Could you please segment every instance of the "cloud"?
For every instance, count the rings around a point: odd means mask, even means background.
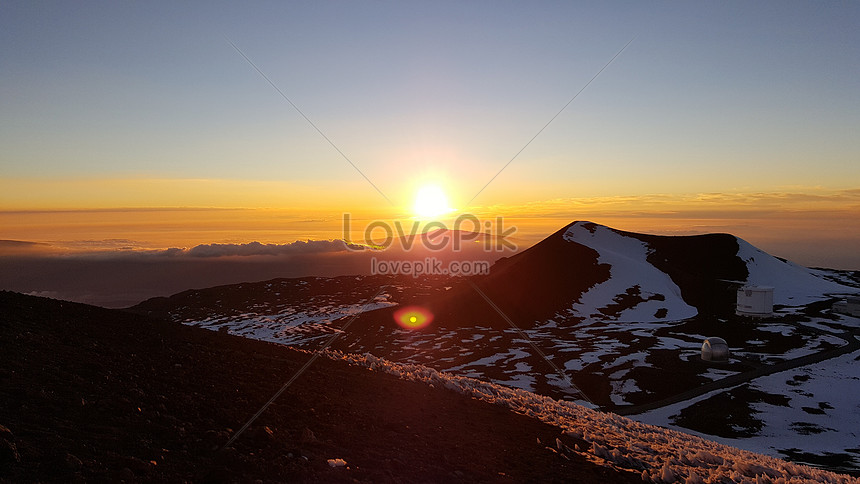
[[[348,243],[341,239],[296,241],[291,243],[279,244],[254,242],[238,244],[224,244],[218,243],[202,244],[189,248],[174,247],[163,249],[146,248],[148,244],[128,239],[104,239],[102,240],[85,240],[61,241],[50,244],[26,241],[8,240],[0,240],[0,256],[27,256],[28,254],[69,259],[127,259],[150,260],[154,258],[200,258],[309,255],[372,250],[368,247],[360,244]]]
[[[130,251],[145,248],[146,244],[131,239],[119,238],[109,238],[105,239],[96,239],[74,240],[60,242],[58,245],[64,249],[72,251],[92,251],[109,250]]]
[[[25,249],[34,248],[39,246],[44,245],[36,242],[15,240],[0,240],[0,248],[7,249]]]
[[[152,250],[98,250],[83,252],[68,252],[9,255],[0,254],[0,289],[113,307],[127,307],[153,296],[166,296],[194,287],[209,287],[246,281],[257,281],[288,277],[322,276],[326,277],[369,273],[371,250],[350,251],[343,240],[318,240],[314,241],[301,241],[285,244],[265,244],[258,242],[243,244],[202,244],[189,249],[179,248]]]
[[[26,254],[41,253],[47,250],[50,245],[47,244],[29,241],[13,240],[0,240],[0,256],[9,255],[19,255]]]
[[[363,250],[364,246],[349,244],[342,240],[307,240],[284,244],[263,244],[259,242],[254,242],[242,244],[201,244],[190,249],[178,252],[173,249],[168,249],[171,255],[187,255],[193,257],[207,257],[252,256],[276,256],[340,252],[350,250]]]

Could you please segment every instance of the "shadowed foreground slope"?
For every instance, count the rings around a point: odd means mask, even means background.
[[[226,452],[217,450],[309,357],[281,346],[189,327],[112,310],[3,292],[0,305],[0,481],[150,481],[154,480],[232,482],[276,481],[333,482],[638,482],[640,477],[595,465],[577,455],[561,456],[545,448],[560,435],[560,430],[526,417],[440,389],[324,359],[317,360]],[[327,459],[344,459],[348,467],[330,468]]]

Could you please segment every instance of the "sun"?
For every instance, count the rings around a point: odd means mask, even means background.
[[[417,192],[413,209],[414,213],[419,217],[424,218],[430,218],[439,216],[452,211],[444,191],[437,185],[428,184],[421,187]]]

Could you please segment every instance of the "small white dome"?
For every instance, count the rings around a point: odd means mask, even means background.
[[[724,339],[717,337],[706,338],[702,346],[701,355],[703,361],[728,361],[729,353],[728,345]]]

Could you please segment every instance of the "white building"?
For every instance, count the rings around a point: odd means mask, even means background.
[[[763,286],[744,286],[737,290],[737,299],[736,314],[743,316],[764,317],[768,317],[773,315],[773,298],[774,288]]]
[[[846,300],[838,302],[833,305],[833,311],[841,313],[851,315],[851,316],[860,317],[860,297],[848,297]]]
[[[701,355],[702,360],[707,361],[728,361],[729,355],[729,349],[727,343],[724,339],[717,337],[706,338],[702,346]]]

